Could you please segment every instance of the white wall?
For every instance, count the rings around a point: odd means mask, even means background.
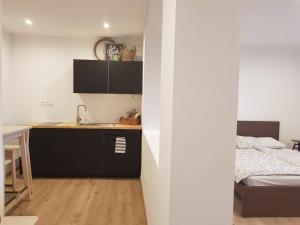
[[[272,120],[281,122],[280,139],[287,144],[291,144],[291,139],[300,137],[300,106],[299,102],[300,66],[300,47],[267,47],[250,46],[242,48],[241,53],[240,75],[239,102],[238,118],[241,120]]]
[[[150,225],[165,225],[169,224],[169,188],[170,172],[169,168],[170,160],[170,151],[165,151],[165,149],[160,146],[160,140],[166,140],[164,135],[160,138],[160,133],[159,131],[161,126],[160,122],[161,112],[165,106],[161,106],[161,66],[162,30],[162,15],[163,1],[159,0],[151,0],[149,4],[149,8],[144,35],[144,86],[142,110],[143,114],[143,127],[142,150],[142,175],[141,175],[147,218],[147,223]],[[163,154],[167,156],[160,156]],[[164,129],[164,124],[162,129]]]
[[[240,19],[240,0],[221,1],[217,0],[177,0],[176,11],[176,19],[173,104],[172,133],[171,190],[170,224],[175,225],[205,225],[232,225],[234,161],[238,90]]]
[[[12,64],[12,36],[8,33],[4,31],[3,32],[2,41],[3,45],[2,50],[2,73],[3,71],[2,78],[2,106],[5,112],[8,112],[3,114],[3,121],[6,123],[12,123],[14,120],[13,99],[12,72],[11,74]]]
[[[96,40],[95,38],[82,38],[58,37],[31,35],[12,35],[11,44],[11,52],[12,56],[11,61],[11,71],[10,76],[4,85],[11,83],[12,94],[5,99],[6,102],[12,101],[7,99],[12,96],[13,110],[9,107],[5,108],[6,123],[21,123],[33,121],[75,121],[76,111],[77,104],[86,104],[88,109],[87,117],[96,122],[116,122],[120,116],[127,111],[134,108],[141,111],[141,96],[101,94],[73,94],[73,59],[94,59],[93,52],[93,46]],[[137,38],[118,39],[133,45],[137,45],[138,55],[142,56],[142,38]],[[41,105],[41,100],[48,100],[54,102],[54,106],[46,107]],[[13,121],[8,117],[14,113]]]
[[[161,68],[161,56],[162,22],[162,4],[163,4],[161,0],[152,0],[149,5],[148,18],[146,22],[144,34],[144,66],[143,105],[143,128],[147,130],[159,130],[160,126],[160,90]]]
[[[143,187],[149,225],[196,225],[200,224],[211,225],[227,225],[232,224],[234,157],[237,111],[238,79],[239,49],[239,0],[224,1],[212,0],[203,0],[199,1],[189,0],[163,0],[162,50],[161,60],[160,125],[159,164],[156,164],[147,137],[143,136]],[[154,58],[145,57],[146,64]]]
[[[241,32],[241,42],[243,46],[291,46],[300,46],[300,32],[299,28],[300,14],[300,4],[299,0],[243,0],[243,9],[241,21],[242,21]]]
[[[0,127],[0,217],[3,217],[4,215],[4,154],[2,138],[2,130]],[[2,105],[2,73],[3,75],[2,66],[2,29],[0,29],[0,53],[1,51],[0,60],[0,126],[2,127],[3,108]],[[0,25],[2,28],[2,21],[1,17],[2,11],[2,4],[0,0]]]

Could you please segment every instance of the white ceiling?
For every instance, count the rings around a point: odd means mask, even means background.
[[[15,33],[29,33],[68,36],[111,36],[140,35],[143,33],[149,0],[2,0],[3,7],[3,23],[5,28],[9,31]],[[241,24],[241,31],[242,45],[300,46],[300,0],[243,0],[244,3],[243,8]],[[33,22],[33,26],[29,27],[24,24],[24,18],[30,18]],[[104,21],[108,21],[111,25],[111,29],[105,30],[102,25]]]
[[[242,17],[242,37],[241,35],[243,45],[247,45],[290,46],[300,46],[300,0],[244,0],[243,10]]]
[[[13,33],[28,33],[54,35],[65,36],[110,36],[133,35],[140,35],[143,33],[148,5],[148,0],[2,0],[3,8],[3,25],[5,29]],[[30,18],[33,22],[33,26],[29,27],[24,24],[25,18]],[[108,21],[111,27],[110,29],[106,30],[103,27],[103,21]]]

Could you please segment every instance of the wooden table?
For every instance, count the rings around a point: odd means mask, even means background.
[[[1,221],[1,225],[33,225],[37,223],[38,217],[34,216],[10,216],[8,217],[4,217]]]
[[[17,192],[16,193],[16,197],[14,198],[5,205],[5,209],[4,212],[7,213],[13,207],[22,199],[31,200],[32,190],[32,182],[31,165],[30,161],[29,144],[29,132],[32,127],[30,126],[3,126],[3,143],[4,145],[8,144],[13,140],[18,139],[20,144],[21,150],[21,154],[22,168],[24,180],[24,187],[21,191]]]

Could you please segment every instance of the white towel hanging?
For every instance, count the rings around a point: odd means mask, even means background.
[[[126,152],[126,138],[124,137],[117,137],[115,141],[115,153],[118,154],[125,154]]]

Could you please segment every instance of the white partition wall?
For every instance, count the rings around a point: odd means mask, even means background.
[[[160,90],[161,68],[161,47],[162,25],[162,0],[151,0],[149,6],[148,19],[146,23],[146,27],[144,33],[144,68],[143,75],[144,73],[143,98],[143,113],[143,128],[147,130],[159,130],[160,126]]]
[[[176,0],[176,18],[174,52],[173,95],[169,98],[173,103],[172,121],[171,160],[170,209],[170,224],[175,225],[227,225],[232,224],[233,194],[234,160],[238,90],[239,48],[240,27],[239,22],[239,0],[229,0],[225,1],[219,0]],[[164,88],[170,88],[168,83]]]
[[[163,0],[162,28],[160,98],[160,126],[159,163],[155,164],[149,143],[143,139],[143,167],[142,176],[148,225],[228,225],[232,223],[234,162],[234,155],[237,113],[240,27],[239,22],[240,0]],[[155,18],[153,11],[147,19]],[[145,57],[145,66],[147,61],[155,59]],[[144,41],[147,47],[147,36]],[[143,102],[145,110],[147,102]]]
[[[142,109],[143,125],[143,136],[142,140],[143,144],[142,149],[142,175],[141,175],[143,187],[145,204],[147,215],[147,220],[149,225],[168,224],[169,214],[164,210],[168,210],[169,188],[168,186],[163,186],[162,180],[169,179],[169,174],[165,172],[164,166],[171,160],[160,157],[160,148],[159,144],[160,140],[160,106],[161,62],[162,23],[162,12],[163,0],[151,0],[149,3],[149,8],[146,25],[144,33],[144,74],[143,97]]]
[[[4,155],[2,139],[2,129],[0,128],[0,217],[3,217],[4,215]],[[3,127],[2,126],[2,111],[3,113],[2,106],[2,30],[1,28],[0,33],[0,53],[1,51],[0,58],[0,127]],[[1,2],[0,0],[0,2],[0,23],[2,29],[2,23],[1,18],[2,11]]]

